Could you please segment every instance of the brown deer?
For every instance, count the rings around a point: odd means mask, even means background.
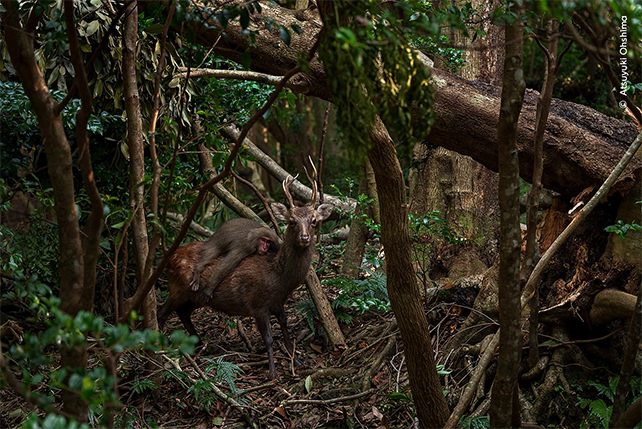
[[[253,317],[261,334],[267,348],[270,376],[273,380],[276,376],[273,354],[273,340],[270,325],[270,316],[275,315],[283,333],[284,343],[291,356],[294,352],[288,332],[284,303],[295,289],[305,281],[311,262],[314,246],[314,231],[318,223],[324,220],[330,215],[333,208],[331,204],[321,204],[315,211],[314,207],[317,193],[316,182],[312,180],[313,195],[310,204],[302,207],[296,207],[288,189],[295,178],[288,177],[282,184],[290,207],[275,202],[271,205],[276,217],[288,223],[284,239],[277,253],[253,254],[242,260],[231,273],[221,281],[209,297],[199,292],[192,291],[190,284],[204,242],[196,242],[181,247],[174,253],[167,267],[167,273],[169,281],[169,297],[158,312],[158,326],[162,328],[169,314],[176,311],[185,328],[189,334],[198,336],[191,320],[191,314],[195,309],[206,306],[233,315]],[[210,275],[222,258],[215,258],[204,270],[202,277],[206,289],[208,281],[212,281]]]

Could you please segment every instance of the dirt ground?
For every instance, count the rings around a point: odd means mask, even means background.
[[[310,298],[304,288],[299,288],[286,304],[289,328],[295,344],[295,351],[298,365],[289,357],[283,346],[281,332],[276,321],[272,320],[278,380],[270,381],[265,346],[251,318],[241,318],[241,325],[252,346],[250,351],[235,325],[237,320],[205,308],[194,311],[193,320],[205,346],[196,350],[193,358],[172,359],[161,354],[159,363],[154,362],[143,352],[126,352],[119,359],[119,395],[123,406],[117,413],[115,427],[140,428],[152,427],[173,428],[255,427],[274,428],[413,428],[415,421],[401,340],[392,312],[384,314],[371,312],[355,316],[352,324],[341,324],[348,347],[343,353],[333,353],[319,326],[312,330],[305,316],[294,308],[297,302]],[[427,310],[433,326],[433,341],[436,350],[465,318],[454,306],[441,303]],[[6,387],[0,391],[0,427],[17,427],[29,411],[23,399]],[[219,360],[237,365],[242,371],[233,378],[233,388],[212,368]],[[184,328],[174,313],[164,327],[167,334]],[[235,406],[220,400],[215,391],[234,399]],[[147,380],[157,387],[139,388]]]

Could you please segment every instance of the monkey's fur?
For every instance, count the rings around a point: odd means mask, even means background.
[[[270,229],[253,220],[241,218],[235,218],[226,222],[210,237],[203,243],[202,251],[194,268],[193,278],[190,286],[193,291],[201,290],[207,297],[211,297],[216,288],[236,267],[245,257],[254,254],[278,253],[279,247],[279,240],[276,234]],[[206,278],[200,279],[201,275],[210,262],[220,256],[223,256],[213,269],[208,273]]]

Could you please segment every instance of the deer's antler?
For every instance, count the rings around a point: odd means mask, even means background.
[[[298,176],[294,177],[288,175],[284,181],[282,183],[283,189],[285,193],[285,195],[289,203],[291,209],[295,206],[293,200],[293,199],[289,191],[289,186],[295,181]]]
[[[312,168],[313,174],[312,179],[308,173],[307,169],[304,165],[304,170],[308,179],[311,184],[312,188],[312,195],[310,203],[310,205],[314,207],[316,203],[317,194],[318,190],[317,185],[317,170],[310,156],[308,158],[311,166]]]

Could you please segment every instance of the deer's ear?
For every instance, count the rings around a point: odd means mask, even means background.
[[[321,204],[317,209],[318,221],[322,221],[328,218],[332,212],[333,208],[333,205],[328,203],[324,203],[326,204]]]
[[[286,206],[280,203],[273,203],[272,202],[271,207],[277,219],[279,219],[283,221],[287,221],[287,218],[288,210]]]

